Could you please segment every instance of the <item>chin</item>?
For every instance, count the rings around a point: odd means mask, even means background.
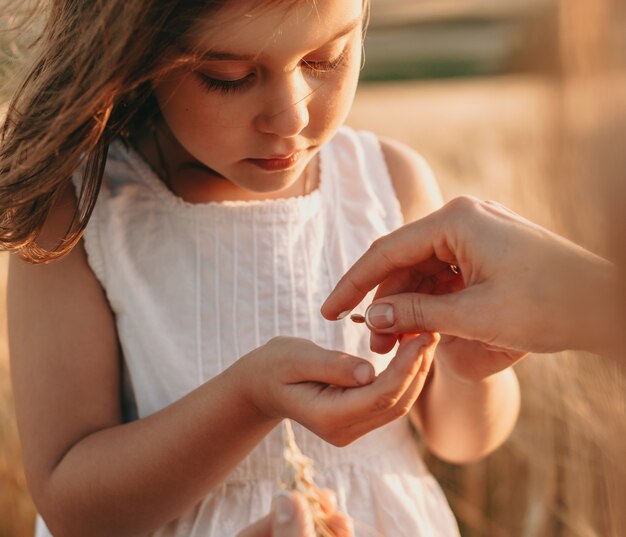
[[[263,194],[278,193],[286,190],[292,187],[298,180],[301,174],[301,170],[288,170],[284,171],[271,173],[264,173],[256,177],[245,184],[240,184],[241,187],[256,193]]]
[[[257,194],[267,194],[278,193],[284,191],[288,189],[293,185],[295,181],[288,181],[286,182],[272,182],[262,183],[260,182],[249,185],[242,185],[242,189],[243,188]]]

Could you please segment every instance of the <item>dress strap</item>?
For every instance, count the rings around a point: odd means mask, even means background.
[[[376,135],[368,131],[355,131],[347,127],[341,127],[331,142],[323,148],[322,163],[328,168],[324,171],[331,173],[334,186],[333,198],[340,203],[343,213],[354,223],[363,223],[364,214],[378,229],[380,235],[385,234],[403,224],[402,212],[392,182],[379,141]]]

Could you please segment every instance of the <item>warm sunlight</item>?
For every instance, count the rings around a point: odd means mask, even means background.
[[[585,6],[563,0],[372,0],[362,71],[348,61],[361,50],[360,33],[351,53],[347,38],[322,58],[309,58],[304,67],[319,66],[283,84],[248,65],[234,70],[204,72],[190,84],[200,105],[189,114],[189,101],[181,98],[173,114],[186,118],[181,129],[227,171],[228,142],[244,131],[234,120],[216,133],[207,151],[205,134],[198,136],[201,115],[214,103],[215,118],[230,110],[239,120],[249,108],[259,129],[277,139],[296,139],[293,133],[320,125],[320,138],[336,126],[321,109],[345,110],[346,125],[406,144],[430,163],[445,201],[464,195],[497,201],[527,218],[616,263],[626,260],[623,207],[626,127],[626,10],[621,0],[605,0]],[[451,464],[432,454],[423,440],[417,441],[427,467],[441,486],[463,537],[621,537],[626,534],[626,468],[624,458],[626,377],[623,362],[578,351],[531,355],[514,367],[521,389],[521,412],[511,435],[493,453],[470,465]],[[33,537],[36,511],[26,486],[10,378],[6,306],[8,253],[0,251],[0,537]],[[286,185],[286,193],[301,200],[319,185],[308,183],[308,161],[292,166],[307,148],[294,143],[257,148],[248,157],[239,185],[259,187],[247,201],[267,201],[265,192]],[[153,188],[162,196],[171,195],[178,170],[169,164],[195,155],[196,145],[171,142],[172,133],[151,125],[147,138],[132,142],[145,151],[144,175],[156,171],[165,178]],[[238,292],[236,275],[249,284],[263,267],[254,263],[270,250],[265,242],[254,242],[236,254],[221,252],[229,262],[223,282],[204,266],[208,286],[218,291],[234,279],[232,297]],[[284,280],[275,271],[271,285],[255,287],[249,298],[233,305],[216,302],[217,311],[228,311],[227,320],[208,323],[218,338],[248,308],[262,299],[277,304],[293,299]],[[29,50],[2,31],[8,15],[0,14],[0,87],[13,81]],[[268,93],[304,88],[290,116],[262,92],[250,97],[262,83],[277,84]],[[228,191],[231,179],[206,165],[195,167],[205,174],[208,169],[226,201],[235,205],[241,200],[240,191]],[[265,324],[284,328],[277,315],[239,326],[240,338],[257,336]],[[303,248],[290,258],[277,255],[267,266],[303,262],[303,275],[313,266]],[[175,334],[165,343],[197,351],[205,342],[195,332],[192,338]],[[192,228],[216,237],[231,233],[236,241],[239,227],[224,225]],[[212,315],[213,305],[195,299],[184,302],[185,313]],[[285,178],[260,187],[256,178],[284,168]],[[319,307],[311,314],[293,313],[293,327],[318,315]],[[237,261],[254,257],[250,274],[237,272]],[[404,481],[389,480],[389,488],[399,497],[406,492]],[[319,121],[302,106],[319,98]],[[7,113],[6,91],[0,91],[0,119]],[[155,107],[172,102],[156,88]],[[356,536],[375,535],[355,520]],[[198,360],[199,378],[213,367]],[[252,350],[234,344],[233,357]],[[182,195],[167,208],[183,206],[188,200]],[[185,185],[197,188],[197,175],[190,175]],[[147,268],[155,274],[167,269],[155,263]],[[186,274],[179,279],[189,286],[198,282]],[[112,104],[97,119],[110,117]],[[224,344],[224,364],[232,358]],[[360,78],[351,109],[349,101]],[[307,287],[310,301],[318,296]],[[171,391],[178,398],[182,384]],[[311,281],[322,276],[307,274]]]

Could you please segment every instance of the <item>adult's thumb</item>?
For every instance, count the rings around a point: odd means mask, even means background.
[[[466,290],[440,295],[433,295],[417,293],[408,293],[386,296],[375,301],[368,307],[365,313],[366,322],[369,328],[376,333],[399,334],[429,332],[438,332],[453,335],[462,336],[467,328],[467,318],[468,314]]]

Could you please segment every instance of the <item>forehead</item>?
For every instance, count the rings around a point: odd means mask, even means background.
[[[262,54],[265,49],[297,46],[303,49],[314,49],[322,45],[353,22],[363,18],[363,0],[278,0],[262,2],[232,0],[194,25],[187,37],[187,45],[199,52],[214,50],[226,51],[237,54]]]

